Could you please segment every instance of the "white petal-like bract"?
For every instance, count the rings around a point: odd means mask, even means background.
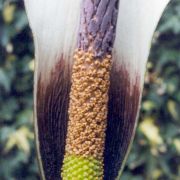
[[[138,73],[142,78],[141,82],[143,83],[143,79],[145,71],[145,68],[148,57],[151,44],[152,37],[163,11],[169,1],[170,0],[120,0],[117,27],[116,37],[114,47],[114,51],[116,58],[120,63],[126,67],[130,74],[132,82],[134,81],[135,73]]]
[[[57,61],[62,57],[59,57],[63,55],[64,59],[69,59],[70,61],[77,42],[77,37],[79,24],[80,8],[82,0],[75,0],[77,1],[71,0],[25,0],[25,5],[28,16],[33,33],[36,51],[36,58],[38,65],[38,72],[42,71],[46,71],[46,75],[51,69],[52,65],[54,66],[55,62],[53,61]]]

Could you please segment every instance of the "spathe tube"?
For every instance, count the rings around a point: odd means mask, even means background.
[[[114,62],[111,73],[110,104],[109,118],[112,121],[108,121],[109,123],[109,128],[107,128],[107,135],[106,146],[113,147],[112,149],[104,148],[108,151],[105,151],[105,160],[107,160],[105,168],[107,179],[109,179],[117,177],[117,171],[120,169],[117,180],[119,178],[122,172],[124,164],[126,161],[131,144],[133,140],[138,118],[138,114],[140,109],[140,105],[143,88],[144,79],[144,75],[146,70],[146,65],[148,58],[151,45],[151,41],[155,30],[161,16],[163,12],[169,1],[170,0],[154,0],[150,1],[136,0],[135,1],[131,0],[127,1],[125,0],[121,0],[117,26],[117,30],[115,43],[114,48]],[[114,153],[119,154],[118,158],[116,157],[112,161]],[[108,166],[112,167],[111,173]],[[117,142],[121,142],[120,144],[116,143]]]
[[[62,167],[65,150],[67,130],[67,126],[69,117],[68,112],[71,84],[73,60],[73,56],[78,42],[79,27],[81,16],[82,3],[89,1],[75,0],[71,0],[67,1],[63,0],[25,0],[26,9],[34,37],[36,63],[35,74],[34,97],[34,107],[37,151],[40,167],[43,179],[61,179],[60,172]],[[163,11],[169,0],[153,0],[149,1],[139,0],[120,0],[118,7],[118,12],[116,29],[115,34],[115,40],[112,47],[112,67],[110,73],[110,81],[107,123],[104,153],[104,179],[110,180],[119,178],[129,150],[130,145],[134,136],[139,110],[145,71],[145,67],[149,52],[152,36]],[[102,1],[98,0],[97,4]]]

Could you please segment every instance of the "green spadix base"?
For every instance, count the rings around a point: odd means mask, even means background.
[[[95,157],[84,157],[73,155],[66,155],[64,159],[63,166],[61,174],[62,179],[65,180],[102,180],[103,178],[103,162],[94,158]]]

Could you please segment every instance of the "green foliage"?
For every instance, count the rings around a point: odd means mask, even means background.
[[[136,135],[135,141],[126,165],[125,170],[121,179],[126,180],[178,180],[180,176],[180,113],[180,80],[179,76],[180,72],[180,0],[173,0],[167,9],[159,25],[154,37],[150,60],[147,65],[147,70],[145,81],[145,86],[139,124]],[[0,180],[35,180],[39,179],[39,174],[36,160],[33,130],[32,110],[33,72],[33,47],[31,33],[27,21],[22,0],[0,0],[0,94]]]
[[[0,180],[11,180],[16,179],[20,180],[24,179],[35,180],[39,178],[37,165],[35,157],[35,153],[33,129],[32,107],[33,73],[31,66],[33,54],[33,49],[31,33],[29,29],[22,1],[14,1],[8,4],[8,1],[4,1],[5,3],[0,2],[0,73],[0,168],[1,166],[0,175]]]

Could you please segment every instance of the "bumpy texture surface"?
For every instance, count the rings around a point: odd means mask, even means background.
[[[66,145],[66,152],[69,154],[73,154],[85,156],[91,156],[102,159],[104,147],[105,134],[107,115],[108,92],[109,86],[109,80],[110,62],[111,56],[108,56],[101,61],[95,60],[93,54],[89,52],[85,53],[81,51],[77,51],[74,57],[75,61],[73,68],[72,79],[72,84],[70,96],[69,117],[68,127],[68,131]]]
[[[103,178],[103,166],[101,161],[99,161],[92,157],[88,157],[84,158],[80,156],[66,156],[64,160],[64,163],[62,176],[63,180],[102,180]]]
[[[118,6],[119,0],[84,0],[83,2],[81,14],[79,33],[78,46],[78,48],[84,50],[84,51],[88,51],[90,47],[92,47],[96,57],[101,57],[107,54],[107,53],[111,53],[114,42],[115,36],[116,27],[118,12]]]
[[[102,60],[95,58],[92,52],[77,51],[74,56],[74,62],[72,76],[72,84],[70,96],[68,130],[66,142],[66,157],[64,160],[63,174],[66,174],[64,170],[70,174],[71,174],[72,168],[68,172],[67,167],[71,167],[66,165],[67,161],[66,158],[73,155],[85,158],[87,161],[91,162],[90,157],[94,158],[98,162],[100,163],[100,167],[96,171],[99,169],[102,172],[92,172],[95,173],[102,174],[103,170],[102,166],[104,149],[105,143],[105,132],[107,123],[108,101],[109,80],[110,76],[111,60],[111,55],[107,55]],[[64,179],[67,176],[63,175]],[[76,170],[76,168],[73,169]]]

